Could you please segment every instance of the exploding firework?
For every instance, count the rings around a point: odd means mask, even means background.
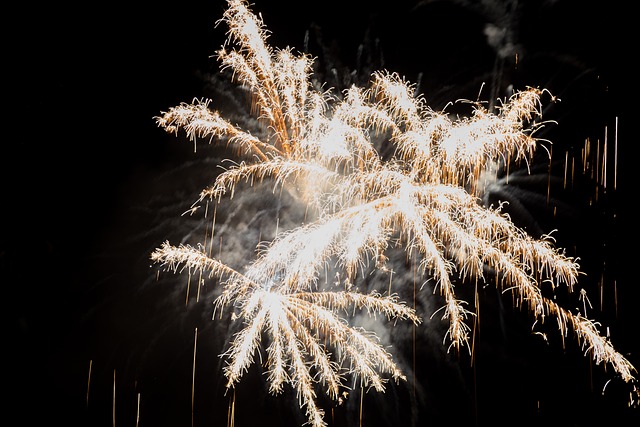
[[[194,244],[163,244],[152,253],[151,259],[170,271],[187,273],[200,286],[207,280],[215,284],[214,320],[224,321],[234,332],[224,353],[226,388],[235,389],[255,362],[264,369],[270,393],[279,394],[290,385],[311,426],[326,426],[326,413],[318,402],[320,390],[333,406],[352,390],[385,392],[388,378],[407,380],[398,356],[379,336],[407,321],[415,328],[427,327],[424,319],[441,318],[445,326],[443,346],[458,355],[463,349],[473,355],[473,337],[480,318],[478,287],[492,286],[513,296],[513,306],[527,308],[535,326],[554,321],[561,338],[572,334],[593,362],[611,367],[624,382],[635,384],[635,369],[587,315],[586,296],[581,288],[582,312],[564,308],[555,297],[575,294],[580,272],[578,261],[556,246],[552,235],[533,236],[515,224],[502,206],[485,204],[493,176],[516,167],[528,171],[544,140],[537,137],[548,123],[542,120],[543,103],[557,101],[550,92],[533,87],[514,92],[491,108],[478,101],[457,100],[453,105],[469,112],[466,116],[431,109],[412,84],[393,72],[373,71],[365,88],[354,84],[337,94],[313,80],[313,57],[286,49],[272,49],[261,17],[254,15],[244,0],[230,0],[221,22],[228,27],[228,41],[217,53],[222,66],[250,96],[254,130],[240,127],[212,108],[209,99],[198,99],[169,109],[157,118],[157,124],[170,133],[184,132],[197,148],[198,141],[234,146],[236,157],[201,194],[188,213],[205,212],[206,224],[202,241]],[[304,215],[284,218],[284,210],[277,210],[268,233],[260,228],[252,260],[229,258],[220,233],[233,226],[230,215],[220,227],[218,215],[230,204],[255,188],[300,207]],[[439,305],[419,304],[423,293],[436,294]],[[465,286],[476,286],[470,302],[462,297]],[[515,184],[527,178],[513,174]],[[412,280],[400,270],[408,267]]]

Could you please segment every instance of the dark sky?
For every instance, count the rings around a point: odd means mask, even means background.
[[[6,18],[12,21],[5,39],[5,111],[9,111],[3,146],[4,199],[0,259],[9,340],[5,348],[11,398],[9,411],[22,425],[35,426],[45,422],[93,426],[112,425],[111,401],[114,371],[116,375],[118,426],[135,426],[135,398],[139,391],[145,404],[140,426],[189,426],[193,329],[202,313],[185,313],[180,304],[163,313],[172,290],[150,287],[149,250],[161,241],[180,209],[162,204],[173,197],[190,197],[199,181],[185,173],[168,174],[197,159],[191,145],[164,133],[152,119],[162,111],[206,94],[204,76],[219,69],[213,55],[224,40],[224,26],[214,27],[224,10],[224,1],[187,0],[159,5],[154,2],[106,2],[82,6],[74,4],[24,4]],[[519,2],[522,10],[506,13],[502,8],[472,6],[477,2],[444,1],[421,4],[400,0],[375,8],[367,2],[329,1],[316,3],[256,1],[253,10],[262,13],[273,46],[305,50],[305,31],[309,31],[309,53],[344,70],[381,66],[417,83],[434,109],[463,97],[476,97],[483,82],[490,87],[500,65],[499,92],[509,85],[546,87],[564,100],[547,117],[559,122],[550,135],[560,152],[582,146],[584,140],[618,124],[618,189],[609,188],[594,213],[576,216],[568,240],[584,246],[587,271],[617,278],[618,308],[612,309],[610,287],[600,317],[611,327],[613,339],[638,367],[640,362],[637,327],[637,283],[631,272],[634,260],[626,248],[637,226],[630,209],[635,189],[629,177],[633,167],[635,111],[630,103],[635,93],[630,14],[613,2],[586,5],[562,0]],[[517,316],[508,340],[489,334],[476,370],[443,364],[440,352],[425,351],[420,362],[425,400],[415,404],[417,425],[463,422],[467,425],[491,421],[498,425],[531,424],[591,426],[600,415],[617,425],[630,425],[640,410],[628,410],[625,385],[613,380],[601,394],[609,373],[601,366],[591,364],[571,337],[564,351],[543,346],[527,337],[529,325]],[[286,403],[263,396],[250,378],[239,389],[237,426],[249,425],[252,404],[263,420],[283,419],[296,425]],[[200,396],[214,396],[210,407],[200,401],[195,425],[223,425],[229,399],[221,394],[221,374],[215,353],[210,367],[202,367]],[[500,63],[483,32],[489,23],[510,30],[519,56],[517,67],[510,58]],[[392,411],[408,426],[413,415],[404,405],[405,389],[388,392]],[[386,425],[385,399],[369,401],[370,425]],[[216,339],[206,325],[200,343],[203,355],[221,343],[203,344],[206,338]],[[348,425],[351,416],[336,409],[335,425]],[[89,364],[93,373],[88,405],[86,399]],[[357,57],[360,44],[372,55]]]

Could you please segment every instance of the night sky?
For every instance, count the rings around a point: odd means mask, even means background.
[[[225,341],[211,323],[211,304],[184,304],[185,293],[155,279],[156,269],[150,266],[149,253],[165,239],[179,238],[188,220],[181,216],[211,179],[192,144],[160,130],[153,118],[173,106],[214,92],[207,77],[219,69],[214,55],[225,39],[225,26],[214,26],[226,7],[223,1],[186,0],[172,3],[106,2],[84,6],[54,3],[21,5],[7,19],[12,21],[5,39],[4,91],[7,95],[2,163],[4,197],[0,257],[7,331],[4,380],[9,397],[6,415],[21,425],[111,426],[114,376],[116,387],[116,427],[136,426],[137,395],[141,396],[139,426],[226,426],[230,395],[225,396],[219,353]],[[437,110],[460,98],[476,99],[484,82],[483,99],[493,87],[501,98],[509,87],[544,86],[561,99],[544,118],[557,121],[544,136],[554,142],[554,153],[578,152],[587,138],[602,138],[604,129],[617,130],[617,187],[597,188],[585,178],[571,191],[558,195],[571,209],[556,218],[534,215],[539,206],[526,204],[543,230],[559,229],[559,240],[582,258],[586,284],[596,290],[600,277],[606,278],[602,305],[597,291],[591,291],[592,317],[609,327],[613,344],[639,368],[638,290],[635,266],[637,220],[630,209],[637,192],[631,178],[636,143],[635,78],[631,14],[612,1],[596,4],[558,0],[521,2],[518,11],[474,5],[474,1],[395,1],[373,9],[366,1],[270,2],[257,0],[252,10],[263,15],[272,47],[305,50],[319,59],[318,73],[336,88],[347,80],[332,79],[331,68],[361,80],[359,72],[384,68],[417,83],[428,104]],[[532,425],[596,426],[603,417],[613,425],[638,425],[640,410],[627,408],[629,388],[606,367],[593,365],[570,335],[564,349],[551,328],[548,345],[531,333],[531,318],[514,309],[491,288],[485,288],[481,337],[475,366],[437,346],[439,341],[419,335],[411,352],[421,397],[414,401],[410,386],[391,387],[385,395],[367,394],[363,425]],[[303,425],[295,396],[266,396],[260,374],[253,368],[236,389],[236,427],[256,425]],[[507,28],[518,63],[510,55],[500,62],[484,31],[488,28]],[[358,425],[356,398],[326,413],[329,426]],[[194,417],[190,408],[194,329],[199,328]]]

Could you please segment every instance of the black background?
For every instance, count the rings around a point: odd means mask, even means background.
[[[7,317],[5,377],[10,397],[7,413],[21,425],[112,425],[113,376],[117,379],[117,426],[135,426],[136,395],[142,393],[140,426],[190,425],[192,324],[185,320],[165,334],[175,340],[156,343],[154,353],[145,349],[154,339],[154,318],[163,317],[138,288],[156,273],[149,266],[149,250],[166,238],[138,209],[163,193],[162,173],[197,156],[192,147],[158,129],[152,117],[176,105],[203,96],[203,73],[217,70],[214,54],[224,40],[224,27],[214,25],[224,12],[224,1],[191,0],[166,3],[25,4],[6,14],[4,102],[2,230],[0,254],[3,288],[3,312]],[[635,166],[635,39],[629,11],[615,2],[525,2],[517,30],[522,56],[517,67],[507,62],[505,79],[520,87],[524,85],[547,87],[564,100],[550,118],[558,120],[556,142],[561,148],[579,147],[584,139],[618,123],[618,182],[615,191],[608,186],[606,216],[576,217],[578,241],[607,241],[606,261],[585,253],[586,269],[600,275],[602,267],[616,278],[618,305],[614,315],[610,308],[594,316],[607,321],[615,345],[636,365],[640,364],[637,327],[638,294],[635,276],[635,218],[632,212],[636,190],[631,174]],[[416,6],[415,2],[399,1],[375,7],[368,2],[260,2],[252,8],[264,18],[272,46],[303,49],[305,32],[317,25],[334,58],[350,69],[357,68],[356,52],[362,40],[378,40],[384,67],[420,84],[428,102],[436,109],[462,97],[474,97],[494,71],[495,56],[481,30],[493,15],[469,2],[444,1]],[[604,367],[591,365],[571,336],[564,352],[522,339],[487,351],[469,375],[476,388],[471,399],[453,386],[442,367],[434,366],[442,375],[434,381],[418,425],[492,422],[498,425],[596,425],[600,416],[617,425],[631,425],[640,410],[627,408],[628,387],[614,380],[600,393],[610,374]],[[269,404],[286,414],[286,405],[243,385],[238,388],[236,426],[252,425],[252,414],[287,423],[287,416],[272,415]],[[217,401],[198,403],[195,425],[224,425],[229,397],[222,397],[217,359],[202,374],[213,382],[201,395],[215,394]],[[374,420],[365,407],[365,425],[386,424],[384,416]],[[89,366],[93,372],[88,404],[86,398]],[[178,216],[181,209],[155,215]],[[194,199],[187,193],[186,207]],[[172,181],[172,191],[182,185]]]

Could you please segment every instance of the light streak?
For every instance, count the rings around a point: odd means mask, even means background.
[[[614,190],[616,190],[617,186],[617,182],[618,160],[618,117],[616,117],[615,122],[614,146]]]
[[[235,423],[235,389],[234,387],[232,397],[230,398],[227,419],[227,427],[234,427]]]
[[[139,426],[140,416],[140,408],[141,394],[139,391],[137,394],[136,419],[136,421],[135,426],[138,427]]]
[[[112,409],[112,426],[115,427],[116,425],[116,371],[114,368],[113,374],[113,378]]]
[[[195,412],[194,414],[195,396],[195,389],[196,367],[196,357],[197,345],[198,331],[196,326],[194,334],[193,359],[192,368],[192,375],[191,398],[191,421],[192,427],[194,426],[195,418],[194,420]]]
[[[89,403],[89,399],[90,391],[91,380],[92,370],[93,360],[90,360],[89,362],[89,366],[87,382],[86,401],[86,405],[88,408]]]
[[[316,404],[317,387],[323,387],[329,398],[338,401],[348,376],[360,383],[362,395],[368,387],[383,393],[387,374],[397,381],[406,379],[391,354],[373,334],[349,323],[349,314],[357,309],[390,321],[410,320],[416,328],[422,321],[415,308],[408,307],[393,294],[359,293],[356,284],[371,268],[388,272],[386,252],[398,246],[420,261],[415,272],[420,279],[432,280],[444,303],[437,312],[449,326],[444,339],[455,352],[470,344],[469,317],[480,316],[476,294],[475,313],[465,309],[466,301],[459,299],[454,278],[495,283],[503,292],[512,292],[515,306],[527,306],[535,322],[555,318],[562,341],[570,330],[596,363],[608,363],[625,382],[635,382],[635,368],[598,331],[598,323],[560,306],[542,293],[541,283],[572,293],[580,273],[577,260],[565,255],[549,234],[536,240],[515,225],[499,206],[482,207],[482,176],[497,162],[529,165],[541,141],[533,136],[543,127],[541,102],[549,93],[536,87],[514,92],[491,112],[479,102],[469,102],[471,116],[459,118],[431,110],[410,83],[396,74],[383,71],[373,72],[369,88],[351,87],[339,96],[317,90],[311,83],[312,58],[295,54],[291,49],[275,50],[266,44],[267,33],[260,17],[251,13],[245,0],[230,0],[221,21],[228,26],[228,42],[217,53],[223,69],[232,69],[235,81],[250,90],[254,111],[264,135],[257,136],[237,127],[209,108],[211,100],[197,99],[172,108],[155,119],[169,133],[184,132],[190,140],[224,141],[237,148],[242,160],[232,163],[186,212],[194,213],[201,203],[223,203],[223,199],[233,198],[241,183],[273,182],[273,193],[287,189],[296,195],[307,211],[306,222],[287,230],[279,230],[271,242],[261,242],[257,256],[240,272],[211,256],[214,225],[207,245],[196,246],[163,244],[153,252],[150,259],[175,272],[198,273],[220,283],[222,290],[215,302],[214,316],[230,309],[233,320],[243,325],[225,351],[227,387],[234,388],[254,361],[266,354],[265,366],[271,394],[281,394],[286,383],[293,387],[311,426],[325,426],[324,410]],[[373,140],[382,137],[396,149],[390,158],[381,156]],[[334,286],[320,286],[322,274],[337,274],[347,277]],[[235,398],[230,404],[229,420],[232,424]],[[588,140],[582,155],[587,166]]]

